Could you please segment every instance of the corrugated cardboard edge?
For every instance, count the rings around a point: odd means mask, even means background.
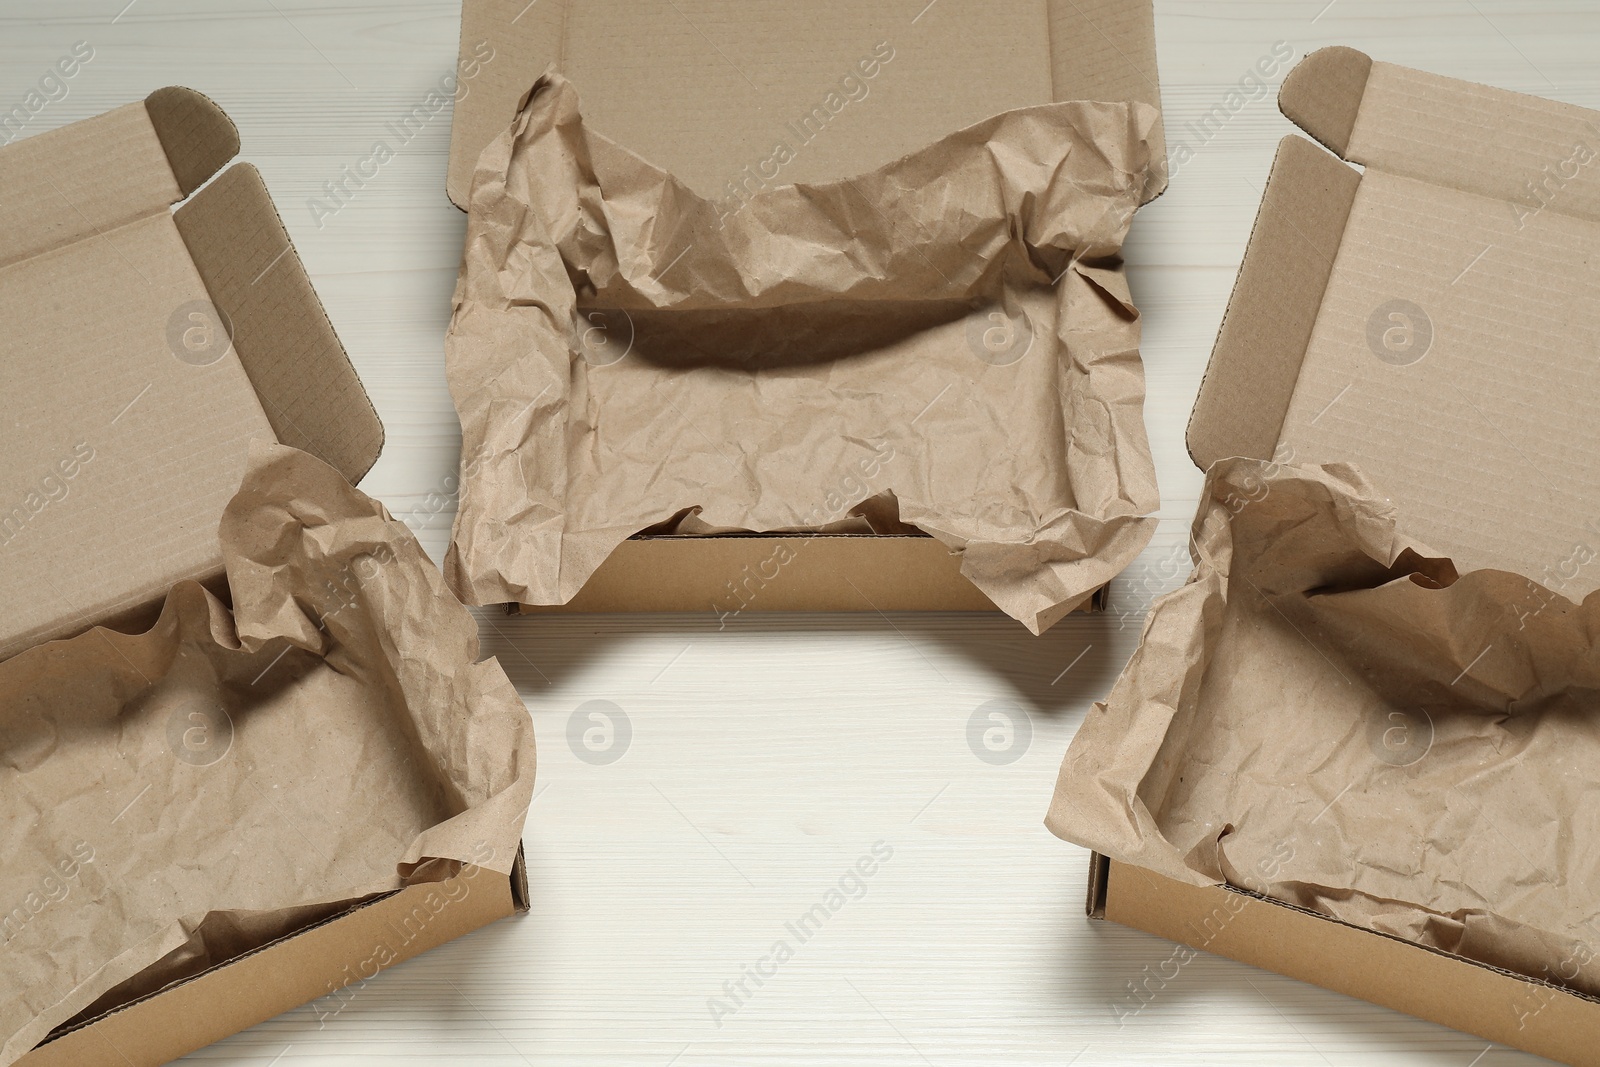
[[[1266,460],[1273,456],[1361,178],[1356,170],[1301,137],[1290,134],[1281,141],[1227,309],[1188,424],[1187,443],[1191,459],[1202,471],[1218,459],[1239,456]]]
[[[329,320],[257,169],[243,163],[233,166],[176,210],[175,222],[212,300],[231,329],[235,348],[278,440],[321,458],[356,485],[377,460],[384,443],[384,431],[376,411]]]
[[[1089,858],[1086,901],[1085,910],[1090,919],[1105,919],[1105,914],[1107,886],[1110,864],[1109,858],[1097,852],[1091,852]]]
[[[1566,990],[1227,887],[1187,885],[1136,866],[1111,861],[1101,864],[1104,881],[1103,918],[1203,950],[1578,1067],[1600,1067],[1600,1002]],[[1487,1005],[1504,1006],[1503,1014],[1486,1010]]]
[[[1137,100],[1161,109],[1153,2],[1149,0],[1045,0],[1051,49],[1053,94],[1056,101],[1084,99],[1088,85],[1113,85],[1114,94],[1099,93],[1095,98]],[[504,0],[495,4],[467,1],[463,5],[458,55],[459,63],[467,64],[477,43],[487,41],[513,57],[527,84],[501,81],[499,69],[475,85],[474,92],[495,95],[497,120],[452,122],[446,195],[457,207],[466,210],[474,167],[484,147],[512,121],[518,100],[546,65],[560,64],[570,0],[546,0],[526,5],[520,0]],[[1166,189],[1168,168],[1161,165],[1142,195],[1147,203]],[[1159,120],[1152,132],[1152,158],[1166,162],[1164,128]],[[1071,42],[1104,43],[1067,61],[1062,58]]]
[[[62,1033],[20,1058],[16,1067],[77,1067],[91,1063],[121,1064],[125,1067],[157,1067],[292,1009],[373,977],[380,971],[514,913],[528,911],[528,890],[524,855],[520,846],[510,877],[472,867],[444,883],[423,883],[364,902],[338,915]],[[435,913],[419,907],[421,900],[450,884],[465,885],[465,893]],[[388,962],[377,963],[378,954],[389,954]]]
[[[511,610],[524,613],[711,612],[725,622],[746,612],[972,611],[999,612],[995,604],[960,573],[960,557],[934,537],[824,535],[792,537],[762,536],[638,537],[621,543],[571,601],[562,605],[512,605]],[[1089,594],[1070,610],[1097,610],[1104,605],[1106,586]]]

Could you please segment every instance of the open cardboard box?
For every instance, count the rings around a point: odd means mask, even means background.
[[[16,142],[0,151],[0,317],[7,323],[0,377],[8,427],[0,460],[0,660],[101,623],[131,632],[147,627],[173,583],[193,578],[221,591],[218,521],[241,479],[252,440],[286,443],[319,457],[354,484],[368,471],[383,445],[381,425],[301,266],[257,170],[241,162],[219,173],[240,149],[237,130],[217,105],[193,90],[171,87],[98,117]],[[449,881],[419,884],[371,899],[238,958],[57,1032],[19,1061],[29,1067],[91,1063],[160,1064],[374,974],[378,970],[528,906],[520,850],[509,877],[469,865]]]
[[[723,198],[741,170],[769,154],[779,121],[771,104],[801,110],[885,41],[896,56],[870,84],[872,106],[846,105],[783,171],[782,182],[818,182],[861,174],[999,112],[1055,100],[1140,101],[1160,108],[1151,0],[1033,0],[996,6],[933,5],[917,0],[865,7],[851,3],[682,5],[644,9],[621,0],[464,0],[460,70],[472,73],[471,91],[455,105],[448,195],[465,210],[474,166],[484,148],[508,127],[534,80],[552,63],[581,91],[585,118],[611,138],[675,175],[703,196]],[[743,611],[995,610],[995,604],[960,573],[960,558],[933,537],[853,535],[634,536],[610,555],[573,599],[559,606],[523,606],[523,611],[712,611],[725,621]],[[761,71],[759,94],[741,72],[747,66]],[[1157,125],[1153,148],[1165,167],[1164,141]],[[1102,606],[1103,585],[1079,606]]]
[[[1600,314],[1593,253],[1600,235],[1600,113],[1377,62],[1347,47],[1312,54],[1287,77],[1279,97],[1282,111],[1330,151],[1291,135],[1281,145],[1187,434],[1191,456],[1204,469],[1231,456],[1298,464],[1354,463],[1394,506],[1399,533],[1454,559],[1460,570],[1494,568],[1526,577],[1579,602],[1600,583],[1589,567],[1600,505],[1600,380],[1594,353]],[[1600,1001],[1569,989],[1340,921],[1229,885],[1189,885],[1138,865],[1094,854],[1090,869],[1089,913],[1574,1065],[1600,1065]],[[1195,637],[1168,633],[1155,653],[1153,672]],[[1286,647],[1314,658],[1311,644],[1286,636]],[[1072,823],[1061,796],[1051,818]]]

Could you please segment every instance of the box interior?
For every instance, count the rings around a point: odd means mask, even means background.
[[[799,145],[777,182],[825,181],[864,173],[999,111],[1057,100],[1134,100],[1161,107],[1151,0],[1034,0],[984,8],[901,0],[864,7],[830,0],[797,8],[771,0],[734,4],[696,0],[645,11],[617,0],[572,1],[469,0],[464,4],[448,186],[451,200],[464,208],[478,155],[509,124],[534,80],[552,64],[570,78],[582,97],[586,122],[635,153],[677,175],[699,194],[718,199],[771,155],[775,141]],[[753,534],[768,545],[723,546],[695,554],[692,537],[634,539],[616,552],[572,603],[548,610],[719,610],[747,601],[749,610],[848,610],[864,600],[884,610],[995,610],[940,546],[916,547],[927,536],[842,538],[827,534],[807,538],[807,580],[762,581],[756,570],[786,536]],[[824,555],[859,566],[871,555],[870,578],[891,571],[896,579],[853,590],[819,562]],[[894,56],[863,79],[860,64],[887,50]],[[1164,166],[1144,192],[1151,199],[1165,188]],[[832,112],[824,130],[808,118],[824,107]],[[1153,137],[1156,157],[1166,160],[1159,122]],[[652,591],[664,575],[671,592]],[[815,581],[820,594],[808,595],[801,587]],[[841,553],[816,547],[837,540]],[[863,547],[885,541],[884,553]],[[760,586],[754,599],[739,591]]]

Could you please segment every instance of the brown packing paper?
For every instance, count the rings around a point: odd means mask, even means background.
[[[467,864],[507,874],[515,859],[534,776],[533,737],[525,708],[495,660],[477,662],[477,629],[405,527],[321,462],[284,445],[255,445],[245,481],[224,514],[220,535],[234,611],[191,581],[173,588],[156,628],[137,637],[102,629],[34,648],[0,665],[0,897],[0,1065],[12,1062],[85,1008],[141,994],[335,911],[341,904],[454,874]]]
[[[805,531],[932,534],[962,556],[962,572],[998,605],[1039,633],[1082,602],[1140,552],[1153,532],[1157,492],[1144,426],[1138,319],[1116,254],[1148,182],[1154,109],[1141,104],[1059,103],[1006,112],[855,180],[766,189],[736,207],[712,201],[583,125],[575,90],[552,72],[533,88],[514,124],[482,153],[473,182],[464,262],[447,346],[449,382],[464,426],[461,503],[445,573],[469,603],[566,603],[619,543],[636,534]]]
[[[1230,884],[1380,932],[1592,994],[1600,993],[1600,961],[1596,960],[1600,831],[1589,799],[1599,784],[1600,594],[1577,605],[1509,571],[1465,573],[1396,536],[1396,514],[1351,466],[1286,467],[1245,459],[1214,464],[1191,540],[1197,566],[1189,583],[1153,608],[1139,648],[1106,703],[1094,708],[1068,751],[1047,820],[1053,833],[1118,860],[1194,884]]]

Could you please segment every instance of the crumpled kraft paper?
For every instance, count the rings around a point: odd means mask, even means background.
[[[535,85],[513,125],[483,152],[473,180],[464,258],[447,345],[449,383],[464,427],[460,508],[444,570],[469,603],[566,603],[619,543],[638,532],[926,531],[962,553],[962,572],[1004,609],[1039,633],[1126,566],[1151,538],[1158,496],[1143,420],[1139,325],[1117,255],[1148,178],[1154,109],[1138,104],[1064,103],[1005,112],[876,171],[839,182],[769,188],[730,211],[585,126],[573,87],[549,71]]]
[[[477,628],[404,525],[315,458],[281,445],[256,444],[242,487],[225,511],[220,536],[234,609],[190,581],[172,589],[155,629],[136,637],[102,629],[36,647],[0,665],[0,1065],[14,1061],[83,1009],[139,995],[373,895],[451,876],[467,863],[508,874],[516,855],[536,769],[532,728],[523,704],[496,661],[477,662]]]
[[[1600,775],[1600,593],[1577,605],[1515,573],[1487,570],[1464,573],[1396,535],[1395,512],[1352,466],[1299,468],[1228,459],[1212,466],[1191,541],[1196,567],[1189,583],[1154,606],[1137,651],[1106,702],[1093,708],[1066,756],[1046,823],[1059,837],[1191,884],[1230,884],[1354,924],[1590,994],[1600,994],[1600,824],[1593,801]]]

